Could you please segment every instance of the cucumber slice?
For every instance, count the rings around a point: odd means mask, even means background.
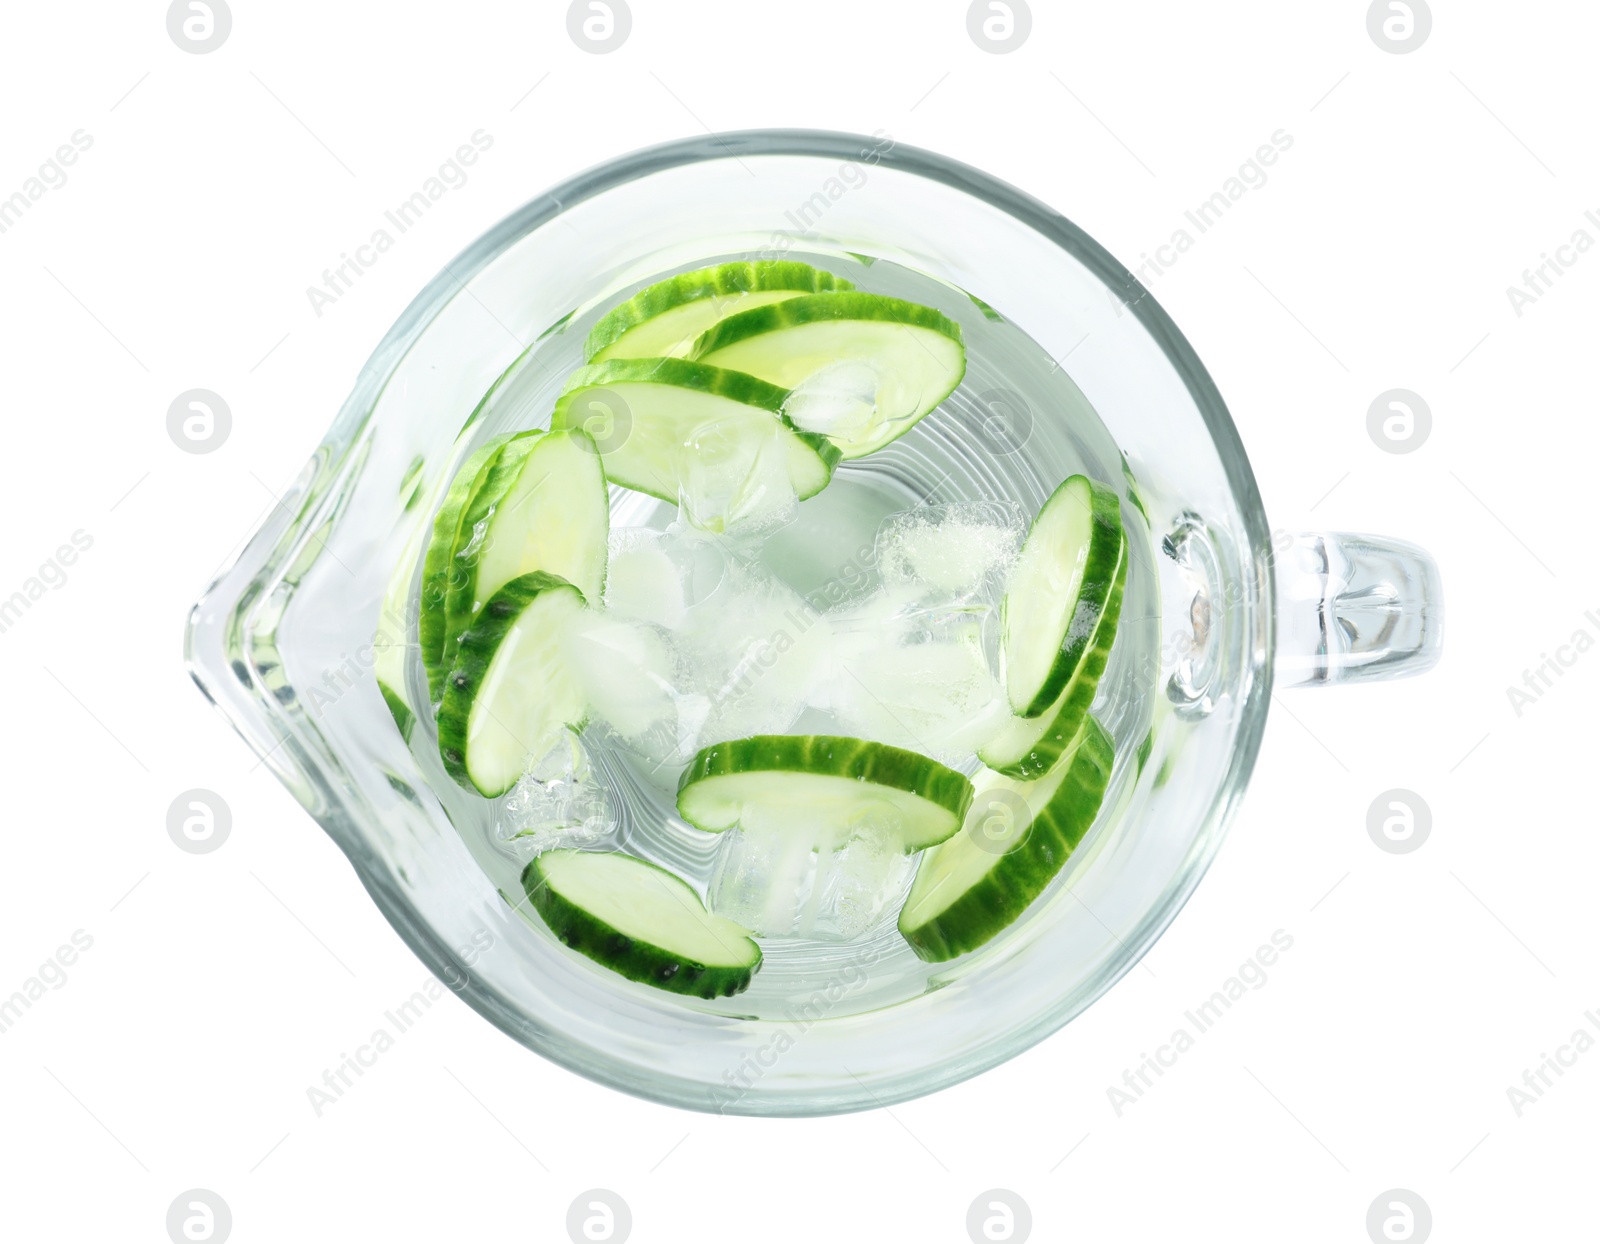
[[[1064,481],[1044,504],[1030,527],[1001,605],[1001,670],[1012,711],[1030,719],[1045,713],[1058,701],[1080,664],[1099,638],[1109,647],[1115,628],[1101,632],[1099,622],[1114,588],[1123,553],[1124,537],[1116,492],[1076,474]]]
[[[570,380],[552,415],[552,430],[587,429],[591,420],[603,419],[594,435],[607,479],[677,505],[684,489],[705,467],[705,456],[714,449],[720,468],[736,475],[741,469],[753,474],[764,448],[777,438],[795,495],[804,500],[825,488],[841,455],[825,437],[799,431],[782,414],[787,392],[754,377],[684,359],[612,360],[580,369]]]
[[[613,358],[661,358],[686,356],[699,336],[722,318],[753,308],[807,294],[855,288],[850,282],[797,261],[733,262],[684,273],[653,284],[606,314],[592,329],[585,343],[585,361],[598,362]]]
[[[532,905],[562,943],[626,978],[672,992],[706,998],[733,995],[745,990],[763,958],[759,947],[739,924],[707,912],[694,890],[681,879],[656,865],[619,853],[560,849],[541,854],[525,868],[521,881]]]
[[[918,851],[948,839],[959,827],[972,798],[972,785],[964,775],[917,752],[849,737],[767,735],[716,744],[699,751],[679,780],[677,810],[689,824],[709,832],[722,832],[750,818],[769,823],[781,819],[806,828],[821,846],[841,842],[854,830],[868,827],[886,832],[906,852]]]
[[[1124,540],[1111,587],[1080,660],[1057,701],[1045,713],[1033,718],[1013,715],[996,736],[977,749],[978,757],[986,766],[1008,777],[1036,778],[1051,770],[1072,744],[1090,711],[1113,645],[1126,583],[1128,547]]]
[[[982,946],[1015,921],[1050,884],[1093,823],[1106,792],[1114,757],[1112,739],[1092,716],[1086,720],[1071,752],[1045,778],[1024,783],[994,774],[984,775],[961,832],[924,856],[899,919],[898,928],[919,958],[938,963]]]
[[[442,693],[444,680],[451,667],[443,660],[448,632],[447,604],[452,558],[461,537],[463,521],[472,500],[484,483],[500,451],[512,437],[508,434],[493,439],[469,456],[458,471],[434,520],[430,542],[425,553],[419,615],[419,639],[431,699],[437,701]]]
[[[747,373],[795,392],[785,410],[798,427],[830,436],[847,460],[869,455],[900,436],[954,391],[965,374],[966,358],[960,326],[932,308],[880,295],[849,292],[805,296],[741,312],[718,322],[696,341],[690,358]]]
[[[539,569],[567,580],[589,600],[599,601],[605,571],[609,525],[609,496],[597,447],[585,433],[551,434],[540,431],[517,435],[504,445],[463,513],[457,547],[450,560],[446,602],[446,632],[441,664],[452,668],[459,639],[488,598],[513,579]]]
[[[455,665],[447,678],[438,717],[439,748],[445,768],[456,781],[491,798],[504,794],[520,779],[529,760],[547,755],[565,729],[581,727],[586,717],[586,701],[564,657],[573,627],[587,611],[583,596],[571,583],[539,570],[512,580],[493,595],[461,638]]]

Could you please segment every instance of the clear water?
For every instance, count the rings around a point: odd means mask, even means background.
[[[1054,360],[1023,332],[960,290],[890,261],[863,262],[858,256],[790,255],[846,277],[860,288],[936,307],[963,326],[969,356],[961,388],[907,433],[873,456],[840,465],[828,488],[764,530],[688,547],[676,537],[686,599],[730,629],[777,625],[801,648],[847,643],[850,628],[823,614],[843,608],[869,638],[876,623],[869,602],[883,580],[873,554],[880,529],[969,502],[1025,524],[1064,477],[1080,472],[1119,489],[1131,553],[1121,624],[1094,711],[1117,742],[1118,764],[1099,821],[1077,854],[1087,856],[1107,825],[1149,724],[1160,637],[1150,535],[1119,448],[1070,378],[1071,359]],[[462,838],[502,893],[538,929],[544,929],[523,898],[518,877],[541,838],[513,833],[531,805],[562,820],[549,842],[617,847],[666,866],[724,905],[741,900],[748,916],[751,868],[760,868],[761,842],[736,843],[691,829],[675,814],[672,739],[656,734],[629,743],[604,725],[584,732],[584,765],[573,783],[487,802],[458,788],[442,773],[427,726],[414,733],[412,747]],[[683,1005],[739,1016],[782,1018],[831,983],[849,983],[832,1014],[867,1012],[916,996],[961,966],[923,963],[904,944],[894,923],[913,870],[866,848],[831,871],[788,860],[800,912],[779,937],[763,937],[764,965],[745,994],[712,1002],[685,1000]],[[567,375],[580,364],[583,336],[613,298],[552,328],[535,346],[468,428],[472,445],[501,432],[544,426]],[[827,703],[796,704],[782,677],[763,672],[721,706],[720,738],[754,721],[762,732],[850,734]],[[644,495],[612,488],[613,556],[652,543],[678,519],[676,508]],[[997,631],[993,582],[967,595],[967,610],[935,609],[930,627],[967,626],[992,662]],[[718,606],[753,578],[780,582],[790,607],[749,619]],[[923,748],[970,774],[978,767],[957,730]],[[656,607],[648,576],[636,576],[628,600],[610,601],[624,611],[649,615]],[[1034,912],[1072,881],[1070,863]],[[881,721],[892,732],[906,727],[892,712]],[[413,691],[425,684],[418,661],[411,673]]]

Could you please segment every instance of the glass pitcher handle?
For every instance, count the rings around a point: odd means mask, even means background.
[[[1407,542],[1359,534],[1327,532],[1295,534],[1276,555],[1276,686],[1325,685],[1372,679],[1393,679],[1421,674],[1438,663],[1442,652],[1443,598],[1438,567],[1424,550]]]

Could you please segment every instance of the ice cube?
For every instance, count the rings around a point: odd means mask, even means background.
[[[844,477],[804,504],[804,520],[777,531],[762,545],[761,556],[774,572],[822,612],[860,601],[877,588],[875,535],[884,518],[893,511],[894,500],[878,490],[879,477],[855,473]]]
[[[757,562],[732,557],[720,589],[701,604],[689,610],[674,637],[688,667],[682,689],[706,697],[708,717],[701,732],[700,745],[760,733],[783,733],[793,724],[810,699],[829,646],[827,621],[822,614]]]
[[[1006,573],[1017,556],[1025,530],[1020,508],[1008,502],[982,501],[927,506],[889,516],[880,527],[876,546],[878,567],[885,587],[892,591],[901,590],[917,598],[953,604],[980,602],[997,606]]]
[[[679,521],[663,530],[648,528],[617,528],[610,533],[604,605],[613,614],[653,623],[670,630],[682,623],[686,610],[709,598],[721,585],[727,557],[718,538],[696,530]]]
[[[694,692],[677,695],[674,702],[675,712],[653,723],[646,731],[628,738],[617,737],[618,744],[641,762],[636,768],[637,777],[663,790],[674,790],[681,772],[700,747],[700,739],[710,712],[710,700],[705,696]]]
[[[711,421],[693,430],[683,448],[684,460],[680,475],[680,515],[694,528],[717,533],[739,530],[747,534],[770,532],[794,520],[799,502],[789,475],[787,439],[776,419],[767,435],[754,434],[749,416]]]
[[[916,863],[883,834],[861,833],[830,855],[825,867],[819,900],[801,921],[812,937],[850,940],[865,934],[901,907],[915,871]]]
[[[965,758],[1000,727],[1009,711],[995,675],[986,636],[986,619],[981,612],[907,610],[892,593],[884,592],[866,607],[834,620],[827,671],[814,704],[831,712],[843,733],[913,750],[951,763]]]
[[[916,750],[953,763],[966,757],[1005,719],[1007,708],[997,678],[1000,603],[1007,574],[1018,553],[1024,530],[1020,509],[1007,502],[962,502],[905,511],[886,518],[879,529],[874,552],[883,586],[867,601],[829,615],[835,641],[825,682],[826,705],[845,732]]]
[[[496,835],[519,854],[533,856],[552,849],[590,845],[610,832],[615,823],[607,786],[595,776],[578,735],[569,731],[551,752],[534,763],[502,802],[496,817]]]
[[[876,398],[879,382],[878,371],[868,363],[857,360],[842,360],[816,370],[792,391],[784,406],[785,413],[798,428],[849,441],[860,437],[872,428],[877,415]]]
[[[724,832],[719,839],[708,895],[709,910],[742,926],[758,937],[793,937],[816,866],[814,845],[803,836],[787,835],[779,831],[757,832],[735,828]]]
[[[655,625],[596,611],[587,613],[567,639],[566,654],[568,668],[584,692],[591,714],[625,737],[637,736],[676,712],[678,661],[665,632]]]
[[[700,747],[730,738],[786,731],[805,707],[826,649],[826,626],[819,611],[773,575],[738,534],[712,535],[679,521],[663,532],[636,529],[613,541],[604,615],[586,620],[571,643],[574,672],[588,691],[596,720],[608,726],[628,750],[646,761],[645,770],[675,775]]]
[[[914,859],[903,854],[885,828],[870,822],[842,831],[837,838],[818,834],[813,819],[801,808],[724,832],[719,843],[709,890],[709,908],[764,937],[845,941],[861,936],[897,910],[914,872]]]
[[[603,605],[613,613],[670,627],[680,621],[685,607],[679,570],[664,547],[662,533],[646,528],[613,529],[610,535]]]

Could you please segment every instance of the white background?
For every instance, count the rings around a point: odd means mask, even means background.
[[[567,37],[564,3],[356,4],[235,0],[232,36],[207,56],[175,47],[160,3],[142,3],[8,6],[0,39],[0,196],[11,193],[80,128],[94,145],[0,240],[0,352],[6,384],[0,596],[10,595],[80,528],[94,545],[0,640],[6,694],[6,866],[0,873],[0,997],[18,987],[79,928],[94,944],[0,1042],[0,1211],[6,1239],[162,1241],[172,1198],[198,1186],[226,1198],[236,1240],[565,1240],[566,1207],[586,1188],[611,1188],[632,1207],[634,1240],[965,1240],[968,1204],[995,1186],[1027,1200],[1038,1240],[1364,1241],[1373,1198],[1399,1186],[1427,1200],[1439,1241],[1581,1238],[1592,1199],[1600,1053],[1586,1055],[1518,1118],[1505,1092],[1600,1008],[1591,699],[1600,655],[1587,654],[1519,718],[1505,691],[1600,609],[1591,531],[1597,252],[1519,317],[1504,292],[1600,208],[1593,105],[1594,5],[1444,3],[1421,50],[1394,56],[1368,38],[1365,1],[1035,5],[1032,37],[1009,56],[975,47],[959,0],[820,0],[804,5],[634,0],[632,37],[614,54],[589,55]],[[1134,266],[1280,128],[1294,147],[1153,289],[1212,370],[1247,443],[1275,528],[1370,530],[1417,540],[1439,557],[1451,607],[1445,662],[1416,682],[1279,695],[1250,793],[1211,875],[1145,963],[1067,1030],[975,1082],[883,1112],[802,1122],[720,1119],[643,1104],[549,1066],[450,999],[318,1119],[305,1092],[425,977],[328,840],[200,699],[180,663],[185,609],[298,471],[375,343],[414,294],[470,239],[552,183],[639,146],[698,133],[768,125],[876,131],[974,163],[1053,204]],[[319,319],[304,292],[479,128],[495,140],[472,174]],[[1295,943],[1249,996],[1120,1118],[1106,1092],[1278,928]],[[180,853],[165,832],[168,804],[191,786],[217,790],[233,809],[233,835],[214,855]],[[1379,851],[1365,828],[1369,803],[1392,786],[1415,790],[1433,810],[1432,837],[1407,856]],[[166,435],[167,405],[193,386],[223,394],[235,424],[217,453],[182,454]],[[1417,453],[1384,454],[1365,431],[1368,404],[1394,386],[1425,396],[1434,430]]]

